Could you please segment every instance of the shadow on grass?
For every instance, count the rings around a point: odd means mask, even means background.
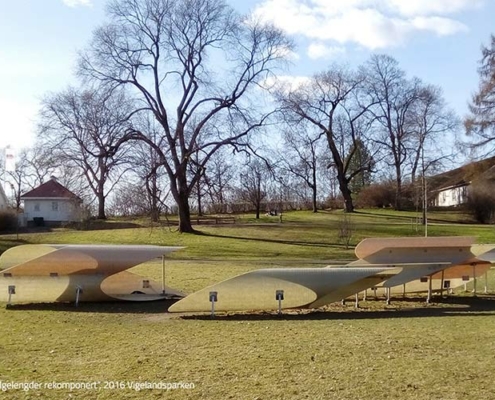
[[[42,303],[20,304],[13,304],[5,308],[11,311],[56,311],[69,312],[92,313],[96,313],[151,314],[166,313],[169,307],[179,299],[167,300],[144,301],[136,302],[87,302],[81,303],[76,307],[74,303]]]
[[[473,298],[463,297],[453,297],[441,299],[434,299],[435,303],[421,307],[417,303],[424,303],[425,299],[392,299],[391,306],[385,306],[385,300],[373,300],[369,302],[361,302],[361,308],[355,309],[348,306],[341,306],[340,310],[335,306],[328,310],[315,310],[311,311],[301,310],[284,310],[280,316],[275,312],[231,313],[217,313],[213,320],[226,321],[256,321],[275,320],[289,321],[308,320],[353,320],[401,318],[451,317],[456,316],[467,316],[465,317],[495,315],[495,297],[486,296]],[[189,320],[212,320],[211,315],[203,314],[199,315],[183,315],[180,319]],[[379,303],[384,304],[378,309]],[[354,303],[349,300],[347,304]]]
[[[364,211],[355,211],[356,214],[366,216],[380,218],[397,220],[402,221],[406,223],[410,223],[412,219],[413,220],[417,219],[422,220],[421,210],[418,214],[418,216],[406,215],[398,215],[382,213],[372,213]],[[436,217],[432,217],[429,213],[428,218],[429,223],[454,224],[472,224],[475,222],[464,219],[454,221],[447,219],[443,219]]]
[[[85,226],[83,226],[76,224],[73,226],[69,226],[69,228],[73,228],[86,231],[107,230],[130,229],[137,228],[141,228],[144,226],[134,222],[118,221],[93,220],[92,220]]]
[[[225,235],[212,233],[208,233],[201,231],[196,231],[197,235],[216,238],[220,238],[251,241],[264,242],[279,244],[295,245],[299,246],[318,247],[323,247],[328,248],[328,247],[345,249],[344,245],[336,243],[320,242],[308,242],[293,240],[286,240],[263,238],[248,237],[242,236]],[[352,246],[349,248],[353,248]]]

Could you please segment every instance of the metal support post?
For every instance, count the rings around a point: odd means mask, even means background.
[[[473,294],[475,298],[477,295],[477,286],[476,269],[476,263],[473,263],[473,282],[474,285],[473,290]]]
[[[215,291],[213,291],[209,293],[209,299],[211,303],[211,317],[213,320],[215,313],[215,302],[217,302],[218,297],[218,293]]]
[[[428,292],[427,296],[426,303],[429,304],[431,303],[432,295],[432,276],[431,274],[428,278]]]
[[[284,299],[284,291],[282,290],[276,290],[276,295],[275,297],[278,302],[278,315],[281,315],[282,313],[282,302]]]
[[[165,257],[163,254],[162,259],[162,294],[164,295],[166,294],[165,283]]]
[[[11,305],[11,303],[12,295],[16,293],[15,289],[15,285],[9,285],[8,288],[8,294],[9,294],[7,306],[10,307]]]

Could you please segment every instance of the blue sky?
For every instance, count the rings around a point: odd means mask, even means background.
[[[478,84],[477,66],[481,43],[488,43],[490,34],[495,32],[495,0],[229,0],[230,4],[241,12],[253,11],[263,18],[273,22],[292,36],[297,46],[296,51],[292,56],[292,66],[282,74],[289,76],[308,76],[323,70],[334,62],[344,62],[352,66],[359,65],[373,53],[385,53],[395,57],[409,76],[417,76],[425,81],[442,87],[447,102],[461,117],[467,113],[467,102]],[[36,117],[41,97],[48,92],[61,90],[76,82],[73,75],[77,50],[83,48],[90,40],[93,29],[104,22],[104,0],[1,0],[0,23],[0,149],[9,144],[16,148],[29,146],[34,137]]]

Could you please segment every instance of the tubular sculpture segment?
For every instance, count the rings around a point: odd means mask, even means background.
[[[130,268],[179,249],[180,247],[120,245],[65,245],[22,245],[7,250],[0,258],[0,266],[5,269],[0,270],[0,301],[13,300],[17,303],[36,302],[54,302],[91,301],[131,300],[138,301],[159,299],[170,295],[180,295],[180,292],[165,287],[166,296],[163,293],[162,286],[156,282],[126,271]],[[15,287],[14,297],[9,292],[9,287]]]
[[[317,308],[340,300],[362,291],[372,288],[379,290],[404,291],[407,283],[409,292],[443,288],[447,279],[449,288],[454,288],[486,273],[495,259],[495,245],[474,245],[473,237],[450,237],[416,238],[405,238],[365,239],[354,249],[358,260],[343,266],[330,266],[323,268],[280,268],[255,270],[226,280],[191,294],[186,297],[179,291],[165,287],[160,283],[132,273],[128,269],[176,250],[181,247],[121,245],[22,245],[7,250],[0,258],[0,301],[29,302],[46,302],[99,301],[116,300],[147,301],[171,296],[185,297],[169,308],[170,312],[205,312],[211,309],[210,292],[217,292],[216,311],[227,311],[276,310],[281,304],[283,308]],[[279,303],[276,293],[282,289],[284,295],[283,302]],[[12,299],[11,287],[16,290]]]
[[[421,282],[423,277],[439,282],[434,286],[439,288],[444,279],[449,279],[458,286],[462,284],[465,274],[471,279],[484,273],[490,266],[489,261],[495,261],[495,245],[480,246],[472,250],[475,239],[471,237],[448,237],[418,238],[404,238],[366,239],[359,243],[355,250],[358,260],[343,266],[330,266],[318,269],[304,268],[257,270],[227,280],[187,296],[169,308],[169,312],[205,312],[211,309],[209,293],[214,291],[219,295],[214,310],[221,311],[275,310],[279,307],[275,296],[276,290],[284,290],[284,300],[281,308],[315,308],[341,300],[369,288],[401,288],[406,284],[417,282],[417,290],[425,290],[425,284]],[[312,302],[306,302],[311,293],[316,297]],[[475,269],[471,265],[478,265]]]
[[[215,305],[215,309],[219,311],[234,311],[267,310],[277,309],[276,290],[284,290],[283,308],[314,308],[340,300],[343,294],[352,295],[356,290],[369,284],[373,285],[376,281],[365,279],[392,268],[353,268],[343,269],[321,268],[281,268],[279,269],[264,269],[252,271],[232,278],[196,292],[177,302],[169,308],[169,312],[193,312],[208,311],[211,307],[209,293],[213,291],[218,292],[218,300]],[[386,278],[376,277],[377,282]]]

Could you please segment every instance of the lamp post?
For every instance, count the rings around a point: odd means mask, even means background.
[[[422,144],[421,152],[422,168],[423,193],[423,216],[424,232],[424,236],[428,238],[428,229],[427,208],[427,184],[425,174],[424,152],[424,145]]]

